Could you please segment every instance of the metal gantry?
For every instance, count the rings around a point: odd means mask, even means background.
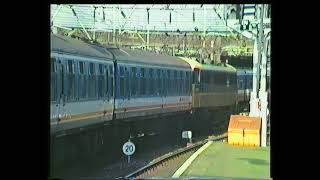
[[[66,4],[62,5],[51,5],[51,16],[52,26],[58,27],[75,28],[82,28],[82,26],[89,31],[93,31],[112,32],[114,26],[123,30],[127,30],[150,31],[177,31],[178,28],[181,31],[194,31],[195,28],[198,28],[200,32],[224,32],[228,31],[223,20],[222,21],[214,11],[215,9],[222,17],[226,10],[223,5],[191,5],[184,5],[183,8],[179,5],[153,5],[149,4],[145,5],[134,5],[136,4],[128,5],[107,4],[105,5],[85,5],[73,4],[71,5]],[[82,24],[81,26],[73,15],[73,11],[76,11],[78,15],[77,17]],[[193,15],[195,15],[195,21],[193,21]]]

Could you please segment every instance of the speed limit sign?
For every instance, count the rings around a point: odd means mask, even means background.
[[[123,146],[123,152],[124,154],[129,156],[133,154],[135,151],[135,146],[132,142],[128,141],[130,142],[126,142]]]

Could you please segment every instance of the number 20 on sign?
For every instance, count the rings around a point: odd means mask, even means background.
[[[123,153],[128,156],[128,163],[130,163],[130,155],[134,154],[135,150],[135,146],[132,142],[128,141],[130,142],[126,142],[123,146]]]

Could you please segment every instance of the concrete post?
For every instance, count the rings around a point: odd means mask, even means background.
[[[258,40],[256,37],[254,42],[253,57],[253,87],[252,91],[250,95],[250,116],[259,116],[258,102],[259,100],[257,99],[258,83],[258,79],[257,77],[259,68],[258,70]]]

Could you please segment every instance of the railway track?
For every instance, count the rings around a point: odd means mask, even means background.
[[[141,178],[160,177],[171,177],[175,172],[189,157],[206,143],[209,141],[219,141],[223,140],[227,138],[227,134],[225,134],[218,136],[214,137],[210,137],[202,141],[196,143],[190,146],[179,149],[176,151],[165,155],[159,158],[154,160],[147,165],[125,176],[125,179],[137,179]]]

